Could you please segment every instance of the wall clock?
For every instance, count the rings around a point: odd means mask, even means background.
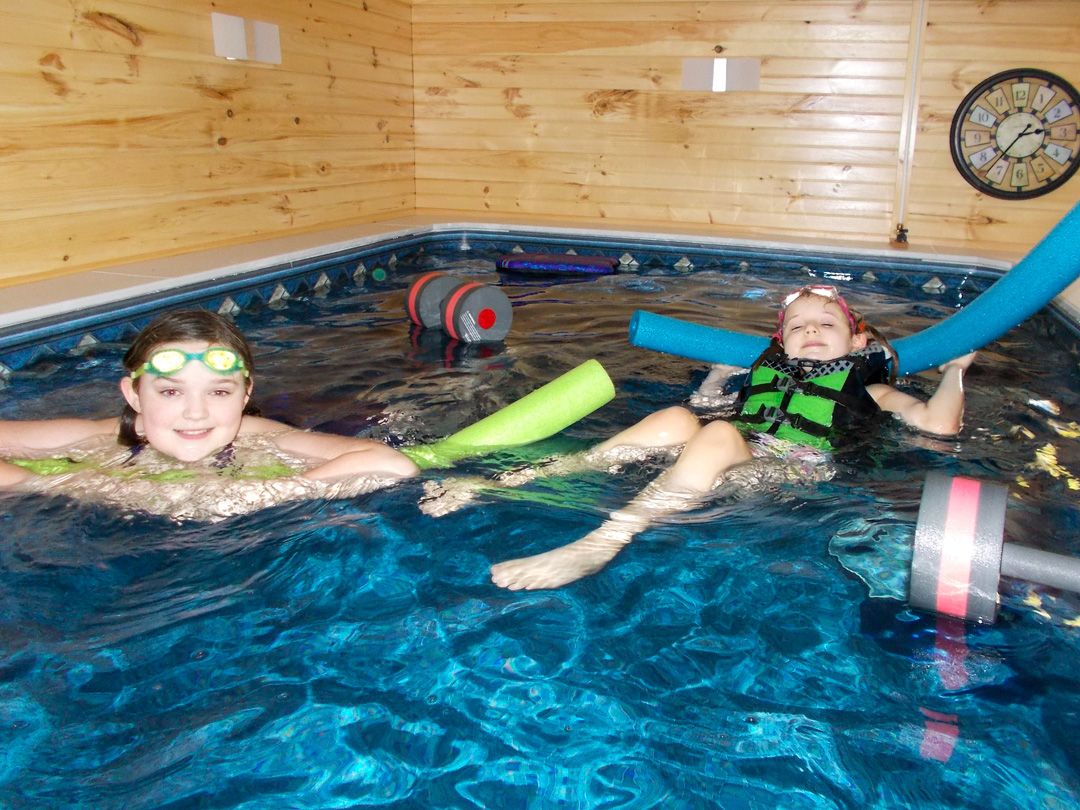
[[[1008,199],[1025,199],[1045,194],[1064,184],[1080,167],[1078,128],[1080,124],[1080,95],[1072,85],[1057,75],[1037,69],[1024,68],[1008,70],[989,77],[973,89],[960,104],[953,118],[950,134],[951,151],[954,163],[963,177],[978,190],[994,197]]]

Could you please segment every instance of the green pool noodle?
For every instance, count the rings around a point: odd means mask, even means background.
[[[611,379],[598,361],[591,359],[489,416],[444,439],[430,444],[399,448],[422,469],[450,466],[458,460],[504,448],[520,446],[550,437],[596,410],[614,398],[615,390]]]
[[[45,476],[57,475],[75,472],[92,467],[90,463],[77,461],[65,457],[63,458],[50,458],[28,459],[16,458],[8,459],[9,463],[13,464],[28,470],[38,475]]]
[[[196,477],[195,470],[175,469],[152,472],[138,469],[118,468],[103,468],[91,460],[78,461],[64,457],[53,458],[29,459],[14,458],[7,461],[41,476],[50,476],[74,473],[87,470],[97,471],[113,477],[168,482],[173,481],[188,480]],[[273,463],[233,469],[222,470],[221,475],[236,479],[269,480],[290,477],[298,471],[282,463]]]

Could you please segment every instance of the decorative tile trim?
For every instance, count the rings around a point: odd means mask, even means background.
[[[345,286],[392,278],[398,264],[431,253],[467,256],[517,252],[609,257],[617,260],[619,273],[650,275],[680,275],[696,271],[743,273],[753,269],[788,270],[796,283],[808,279],[873,281],[919,294],[938,296],[949,292],[980,293],[1000,277],[1001,271],[965,261],[949,262],[899,256],[862,255],[802,249],[779,249],[732,245],[705,245],[692,242],[601,237],[589,239],[568,235],[461,230],[399,237],[307,260],[279,264],[223,279],[173,289],[82,311],[0,329],[0,379],[47,356],[79,351],[98,342],[130,341],[158,312],[185,306],[197,306],[232,315],[254,306],[282,307],[289,297],[310,293],[325,295]],[[1058,322],[1047,329],[1056,336],[1080,340],[1080,327],[1052,304],[1048,309]]]

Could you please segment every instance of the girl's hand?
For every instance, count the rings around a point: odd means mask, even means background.
[[[944,372],[951,367],[958,368],[961,372],[970,367],[976,357],[977,352],[973,351],[960,357],[955,358],[939,366],[939,371]]]

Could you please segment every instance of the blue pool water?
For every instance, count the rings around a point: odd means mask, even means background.
[[[54,497],[4,495],[0,517],[0,805],[9,807],[178,808],[467,808],[1072,808],[1080,801],[1080,597],[1005,581],[1000,622],[979,628],[912,612],[902,600],[923,473],[931,467],[1007,483],[1015,493],[1008,520],[1011,538],[1080,555],[1080,510],[1072,483],[1080,474],[1080,383],[1074,332],[1045,313],[987,348],[968,378],[968,426],[962,438],[944,442],[888,424],[879,443],[838,459],[839,476],[824,485],[787,484],[758,492],[724,490],[706,504],[648,530],[601,573],[557,591],[510,594],[488,583],[490,563],[555,547],[585,533],[657,475],[660,462],[537,482],[438,519],[419,513],[420,480],[352,500],[295,503],[214,524],[182,522]],[[994,280],[974,270],[949,277],[938,268],[862,266],[848,259],[694,254],[690,249],[634,246],[619,275],[587,281],[497,277],[488,247],[463,239],[438,249],[420,243],[366,258],[336,258],[313,271],[207,292],[202,304],[237,307],[236,320],[257,347],[257,398],[266,414],[302,425],[408,443],[438,438],[498,409],[590,357],[599,358],[617,384],[617,399],[559,436],[523,451],[499,453],[432,476],[482,474],[589,445],[657,408],[687,400],[704,374],[700,364],[627,346],[626,321],[637,308],[763,334],[779,295],[809,277],[849,277],[853,302],[890,335],[909,334],[946,315]],[[117,317],[4,338],[11,375],[0,403],[0,417],[114,414],[122,349],[151,306],[138,303]],[[500,285],[515,303],[513,331],[501,347],[451,345],[436,332],[410,333],[401,308],[407,282],[427,268]],[[904,384],[919,394],[933,390],[930,374]]]

